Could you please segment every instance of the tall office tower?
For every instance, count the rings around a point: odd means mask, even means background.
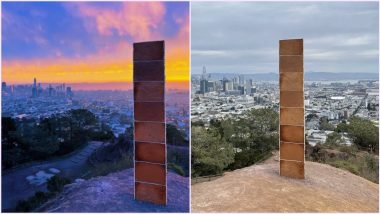
[[[245,95],[246,93],[246,88],[244,86],[240,86],[239,84],[238,89],[240,93],[240,95]]]
[[[37,92],[37,96],[41,96],[42,94],[43,89],[42,88],[41,83],[38,83]]]
[[[32,89],[32,97],[37,97],[37,82],[35,77],[34,79],[34,83]]]
[[[233,90],[237,90],[238,84],[239,84],[239,80],[238,77],[234,77],[232,80]]]
[[[135,199],[141,200],[163,205],[167,205],[167,184],[166,143],[165,84],[164,41],[155,41],[151,42],[134,43],[133,47],[134,73],[134,129],[135,179]]]
[[[279,45],[279,55],[280,101],[280,175],[295,178],[304,179],[304,161],[305,157],[304,132],[304,126],[305,122],[304,115],[304,80],[303,57],[303,39],[292,39],[290,40],[280,40]]]
[[[249,79],[249,86],[253,86],[253,79]]]
[[[230,91],[234,90],[234,86],[233,82],[230,82],[230,81],[226,83],[226,91]]]
[[[206,92],[212,92],[216,90],[216,85],[215,81],[207,81]]]
[[[73,95],[73,94],[72,90],[70,86],[66,87],[66,96],[71,98]]]
[[[227,90],[228,85],[227,87],[229,81],[230,80],[228,80],[225,78],[223,78],[222,83],[223,90],[225,93],[228,89]]]
[[[208,91],[208,81],[205,79],[201,79],[200,84],[200,93],[203,94],[207,93]]]
[[[244,75],[239,75],[239,85],[241,85],[241,86],[245,84],[245,79]]]
[[[5,90],[7,86],[6,83],[7,82],[2,82],[2,90]]]
[[[203,67],[202,74],[200,82],[200,93],[203,94],[207,93],[208,91],[208,79],[206,71],[206,67],[204,65]]]

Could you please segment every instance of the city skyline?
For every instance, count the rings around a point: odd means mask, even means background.
[[[148,2],[144,3],[126,2],[114,2],[110,3],[100,2],[33,2],[21,3],[5,2],[2,7],[3,39],[2,58],[2,79],[10,84],[28,84],[35,78],[45,83],[59,83],[63,82],[72,84],[87,83],[105,84],[107,89],[116,83],[131,82],[132,78],[132,42],[151,40],[165,40],[166,46],[166,80],[181,88],[181,83],[188,86],[189,74],[189,25],[188,2]]]
[[[212,2],[193,2],[191,11],[192,45],[191,49],[192,61],[192,74],[201,74],[203,66],[206,66],[209,73],[239,73],[243,74],[266,73],[278,73],[278,41],[282,39],[303,38],[305,46],[304,57],[305,62],[304,67],[306,72],[333,72],[337,73],[346,72],[353,72],[378,73],[378,2],[227,2],[223,4]]]

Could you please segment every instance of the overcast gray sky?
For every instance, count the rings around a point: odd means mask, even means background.
[[[249,73],[278,72],[278,40],[292,38],[304,38],[304,50],[305,72],[378,72],[379,46],[378,42],[379,22],[379,11],[378,2],[262,2],[191,2],[191,41],[192,73],[201,73],[203,64],[207,67],[207,72]]]

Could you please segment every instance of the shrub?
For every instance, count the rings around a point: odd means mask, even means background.
[[[36,192],[34,196],[31,197],[26,200],[22,200],[18,202],[15,208],[15,211],[18,212],[30,212],[40,206],[48,200],[51,196],[49,193],[46,193],[39,191],[37,192]]]
[[[90,168],[87,175],[84,177],[87,179],[93,177],[101,176],[105,176],[109,174],[110,173],[116,172],[133,167],[133,159],[132,154],[128,153],[124,154],[123,154],[121,158],[115,161],[109,162],[107,162],[97,163]]]
[[[50,192],[54,193],[62,191],[64,186],[69,183],[70,183],[70,180],[66,178],[61,177],[57,175],[54,176],[48,180],[47,184],[47,188]]]
[[[186,176],[186,174],[182,167],[173,163],[168,163],[168,168],[172,170],[176,173],[182,176]]]

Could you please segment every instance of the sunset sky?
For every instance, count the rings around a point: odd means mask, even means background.
[[[35,76],[40,83],[101,83],[126,82],[132,80],[132,43],[152,40],[165,40],[166,52],[166,79],[170,82],[189,81],[189,2],[113,2],[109,3],[99,2],[41,2],[37,3],[27,2],[2,2],[2,80],[10,84],[17,84],[32,83]]]

